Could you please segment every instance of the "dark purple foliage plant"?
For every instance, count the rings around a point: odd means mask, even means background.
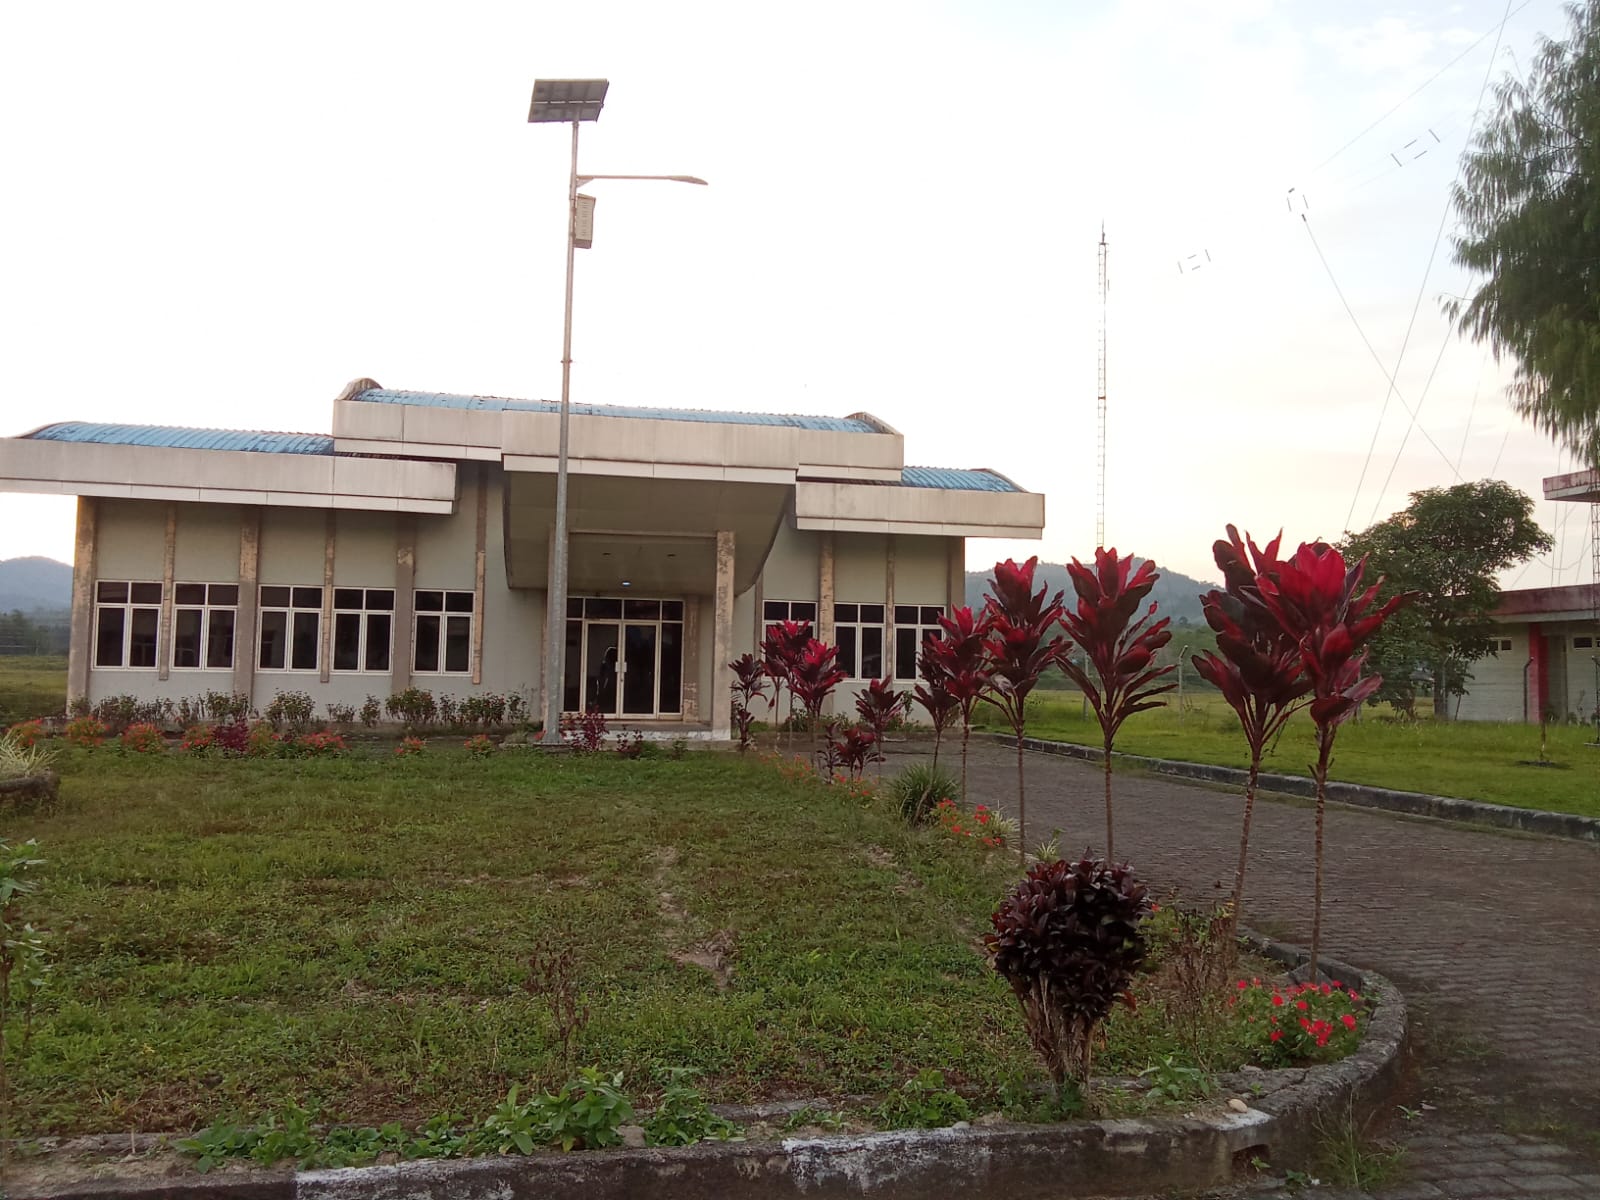
[[[919,651],[918,672],[921,682],[915,685],[912,693],[914,701],[926,711],[935,733],[933,760],[933,767],[937,768],[943,732],[959,710],[959,701],[950,691],[942,662],[929,648],[929,643],[925,642]]]
[[[992,916],[993,931],[984,937],[997,972],[1009,983],[1020,1004],[1030,1039],[1062,1098],[1074,1084],[1081,1093],[1087,1090],[1095,1028],[1127,992],[1146,951],[1140,924],[1151,909],[1146,889],[1128,866],[1085,857],[1076,862],[1038,862],[1009,893]]]
[[[1027,699],[1045,670],[1065,659],[1072,643],[1054,632],[1064,614],[1062,591],[1047,600],[1047,588],[1033,589],[1038,557],[1031,557],[1021,565],[1010,559],[995,565],[985,612],[989,633],[986,644],[989,661],[989,691],[985,699],[1000,709],[1012,726],[1016,741],[1019,858],[1026,861],[1026,800],[1024,766],[1024,747]]]
[[[879,764],[880,779],[884,758],[882,747],[886,732],[895,719],[908,710],[912,697],[909,691],[895,689],[889,678],[871,680],[867,688],[858,694],[855,701],[855,707],[863,725],[873,733],[872,755]]]
[[[1382,580],[1362,590],[1365,559],[1348,566],[1338,550],[1325,542],[1302,543],[1293,558],[1277,562],[1275,572],[1257,574],[1256,590],[1264,607],[1286,635],[1295,639],[1312,686],[1310,714],[1317,730],[1318,760],[1313,768],[1315,784],[1315,865],[1313,926],[1309,968],[1314,981],[1319,960],[1322,907],[1326,781],[1337,731],[1382,684],[1381,675],[1363,675],[1367,654],[1362,648],[1382,627],[1391,614],[1414,598],[1414,593],[1401,593],[1378,606],[1377,599]]]
[[[834,689],[847,678],[847,674],[837,663],[837,647],[810,638],[790,671],[789,685],[793,694],[801,703],[807,714],[811,729],[813,754],[817,752],[819,727],[823,708]]]
[[[1147,625],[1157,610],[1153,602],[1143,616],[1133,619],[1159,578],[1153,563],[1147,560],[1134,572],[1132,556],[1120,557],[1115,549],[1097,548],[1093,570],[1074,559],[1067,569],[1077,595],[1076,607],[1067,607],[1060,622],[1086,656],[1088,669],[1062,656],[1060,666],[1086,694],[1102,728],[1106,831],[1105,859],[1114,861],[1114,830],[1112,788],[1112,755],[1115,738],[1122,723],[1132,714],[1163,706],[1155,697],[1176,685],[1155,683],[1175,668],[1154,666],[1156,652],[1171,639],[1166,617]]]
[[[1308,703],[1312,682],[1304,670],[1298,640],[1286,633],[1262,603],[1256,581],[1261,576],[1276,576],[1279,567],[1278,548],[1282,537],[1273,539],[1263,551],[1251,540],[1242,541],[1235,526],[1227,526],[1228,539],[1214,543],[1214,558],[1224,577],[1224,588],[1201,595],[1203,614],[1217,636],[1217,653],[1206,651],[1190,659],[1201,677],[1217,687],[1239,718],[1250,753],[1238,862],[1229,906],[1228,934],[1235,938],[1242,911],[1250,835],[1261,760],[1267,747],[1291,717]]]
[[[974,614],[970,606],[955,607],[949,617],[939,618],[944,636],[925,642],[925,650],[937,663],[947,691],[954,700],[963,723],[961,783],[962,799],[967,796],[967,767],[972,713],[975,705],[989,689],[990,665],[986,641],[989,631],[987,618]]]
[[[738,739],[738,748],[741,753],[748,751],[751,739],[751,726],[754,716],[751,706],[754,700],[765,697],[764,682],[767,677],[763,663],[747,652],[727,665],[734,676],[729,688],[732,694],[732,716]]]

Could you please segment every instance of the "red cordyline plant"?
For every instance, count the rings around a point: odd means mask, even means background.
[[[1315,874],[1310,976],[1315,981],[1319,961],[1323,878],[1326,779],[1337,729],[1381,686],[1381,675],[1362,676],[1367,656],[1361,647],[1379,631],[1390,615],[1415,596],[1405,592],[1374,608],[1381,581],[1361,590],[1366,559],[1348,567],[1338,550],[1324,542],[1302,543],[1293,558],[1278,562],[1273,573],[1258,573],[1255,586],[1263,606],[1287,636],[1296,639],[1305,671],[1312,683],[1311,717],[1317,728],[1318,760],[1315,766]]]
[[[1064,659],[1072,643],[1053,632],[1064,614],[1062,591],[1047,600],[1047,587],[1033,588],[1038,557],[1031,557],[1021,565],[1010,559],[995,565],[985,612],[990,631],[986,646],[990,662],[990,690],[986,699],[1002,711],[1015,732],[1018,794],[1018,851],[1024,862],[1026,855],[1026,816],[1024,756],[1027,699],[1045,670]]]
[[[1153,603],[1138,621],[1132,619],[1160,576],[1149,560],[1133,571],[1133,559],[1102,547],[1097,549],[1093,571],[1074,559],[1067,569],[1078,598],[1077,606],[1065,610],[1060,622],[1086,656],[1094,678],[1080,665],[1063,656],[1059,665],[1087,695],[1102,728],[1106,822],[1105,859],[1114,862],[1114,831],[1112,789],[1112,752],[1116,733],[1128,716],[1165,704],[1152,698],[1173,688],[1175,684],[1156,685],[1154,681],[1174,670],[1174,666],[1154,667],[1155,653],[1170,640],[1167,617],[1146,625],[1158,607]]]
[[[844,725],[827,730],[826,766],[831,774],[834,769],[842,767],[853,778],[860,778],[866,763],[876,758],[881,761],[882,756],[878,749],[880,738],[874,730],[863,725]]]
[[[867,688],[858,694],[855,701],[855,709],[865,727],[873,733],[872,755],[879,764],[879,775],[881,779],[884,755],[881,749],[886,730],[895,719],[909,708],[911,693],[893,688],[890,678],[870,680]]]
[[[773,694],[769,704],[776,723],[776,710],[784,688],[791,686],[793,670],[812,637],[811,623],[807,621],[785,621],[767,625],[765,636],[759,648],[764,672],[773,682]],[[793,715],[794,694],[791,687],[789,717]]]
[[[1228,539],[1214,543],[1214,558],[1224,577],[1224,588],[1201,595],[1203,614],[1217,636],[1218,653],[1206,651],[1190,659],[1201,677],[1216,686],[1239,717],[1250,753],[1239,854],[1228,919],[1230,935],[1236,935],[1242,909],[1250,833],[1260,765],[1265,749],[1291,716],[1306,705],[1313,682],[1305,672],[1298,641],[1283,630],[1262,603],[1257,585],[1258,576],[1275,576],[1279,566],[1278,551],[1281,535],[1263,549],[1241,540],[1236,527],[1228,525]]]
[[[963,726],[961,781],[962,799],[967,796],[967,766],[972,712],[975,704],[989,690],[989,659],[985,643],[989,630],[987,618],[975,615],[970,607],[954,607],[950,616],[940,618],[944,636],[925,642],[925,649],[939,664],[945,688],[954,699]]]
[[[738,738],[738,747],[741,753],[747,751],[750,743],[750,729],[754,715],[750,707],[754,700],[765,696],[764,685],[766,674],[763,663],[747,652],[727,665],[734,675],[729,688],[733,696],[732,715]]]
[[[929,648],[929,642],[924,642],[919,653],[917,670],[922,681],[913,687],[912,698],[927,712],[935,733],[933,767],[937,768],[943,732],[959,708],[959,702],[949,689],[948,682],[942,662]]]
[[[834,688],[849,676],[836,662],[837,648],[815,639],[810,639],[791,669],[789,683],[793,695],[800,700],[809,718],[812,736],[812,750],[815,755],[822,709]]]

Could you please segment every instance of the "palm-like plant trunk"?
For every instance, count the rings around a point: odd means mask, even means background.
[[[942,737],[942,725],[935,723],[935,742],[932,761],[932,767],[936,772],[938,765]]]
[[[970,737],[970,717],[963,713],[963,732],[961,762],[961,800],[963,804],[967,801],[968,752]]]
[[[1322,908],[1324,852],[1324,827],[1327,774],[1332,751],[1333,733],[1331,729],[1319,731],[1319,754],[1315,775],[1314,913],[1309,965],[1311,981],[1315,982],[1318,971],[1320,948]]]
[[[1239,857],[1230,904],[1229,933],[1230,941],[1236,938],[1241,917],[1250,833],[1257,788],[1261,751],[1253,746],[1246,788]]]
[[[1016,733],[1016,758],[1018,793],[1018,806],[1019,816],[1018,839],[1019,864],[1026,867],[1026,809],[1024,767],[1024,730],[1019,726]]]
[[[1108,735],[1104,740],[1103,759],[1106,826],[1106,844],[1105,857],[1108,862],[1114,862],[1114,831],[1112,785],[1112,759],[1113,739]]]

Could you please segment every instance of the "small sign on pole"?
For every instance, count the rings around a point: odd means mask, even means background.
[[[592,247],[595,204],[595,197],[579,194],[575,196],[574,227],[574,243],[577,248],[587,249]]]

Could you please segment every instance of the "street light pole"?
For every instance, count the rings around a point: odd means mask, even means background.
[[[546,700],[542,741],[547,746],[561,745],[560,718],[563,706],[565,633],[568,562],[568,510],[571,352],[577,209],[579,121],[576,117],[571,121],[571,165],[569,176],[562,367],[555,511],[547,591],[546,672]]]
[[[555,511],[547,586],[547,623],[544,671],[545,695],[542,741],[545,746],[561,746],[560,719],[563,707],[565,629],[569,572],[568,511],[571,354],[575,252],[578,247],[579,186],[598,180],[641,180],[678,182],[705,185],[705,180],[689,175],[578,174],[579,123],[598,119],[609,86],[607,80],[535,80],[529,123],[571,122],[571,157],[569,178],[562,370]]]

